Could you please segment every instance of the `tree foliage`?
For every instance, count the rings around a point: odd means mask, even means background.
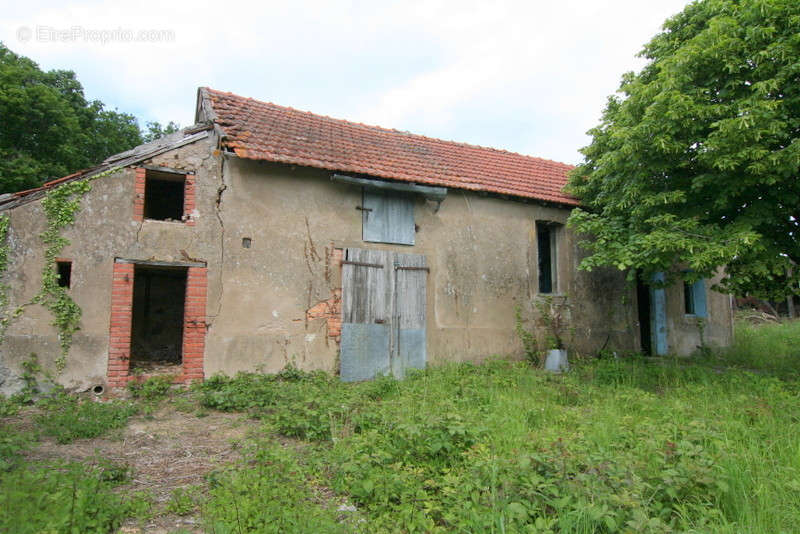
[[[159,123],[148,123],[148,132],[143,136],[136,119],[133,115],[105,109],[103,102],[85,99],[82,86],[72,71],[60,70],[43,71],[31,59],[15,54],[0,42],[0,193],[36,187],[47,181],[97,164],[110,155],[127,150],[143,142],[144,138],[156,138],[176,130],[177,124],[170,122],[163,130]]]
[[[166,126],[162,126],[159,121],[146,122],[146,130],[143,135],[143,142],[150,142],[165,136],[176,132],[180,130],[180,124],[170,121]]]
[[[600,125],[590,131],[593,142],[582,150],[586,160],[572,172],[568,190],[581,199],[584,208],[575,210],[569,221],[577,231],[593,236],[584,243],[590,254],[581,263],[586,270],[601,265],[640,270],[648,277],[659,270],[669,273],[669,279],[709,277],[724,265],[727,275],[722,285],[738,294],[747,292],[777,298],[791,291],[786,271],[800,260],[798,229],[800,214],[800,4],[796,0],[699,0],[672,17],[640,53],[649,61],[641,72],[624,74],[618,95],[609,98]],[[794,268],[795,288],[799,269]]]

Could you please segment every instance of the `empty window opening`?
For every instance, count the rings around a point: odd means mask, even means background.
[[[71,278],[72,262],[68,260],[58,260],[56,264],[58,284],[60,287],[69,288],[71,287]]]
[[[134,271],[133,310],[131,341],[130,367],[152,373],[171,368],[182,363],[182,352],[184,320],[184,311],[187,277],[187,267],[157,267],[146,265],[136,265]]]
[[[700,317],[707,317],[705,283],[703,279],[694,283],[684,282],[684,296],[685,314]]]
[[[539,293],[552,293],[557,292],[557,245],[558,225],[550,222],[537,222],[536,227],[538,258],[538,271]]]
[[[185,175],[148,169],[146,173],[145,184],[144,217],[148,219],[171,221],[183,221],[184,211]]]
[[[244,237],[243,239],[242,237],[242,247],[245,248],[251,248],[252,243],[252,239],[248,237]]]
[[[693,290],[692,285],[688,282],[684,281],[684,294],[685,314],[695,315],[695,304],[693,296]]]

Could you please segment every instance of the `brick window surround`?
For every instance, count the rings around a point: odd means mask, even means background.
[[[132,329],[134,274],[135,262],[115,261],[113,269],[110,329],[107,379],[108,387],[112,389],[124,387],[135,376],[130,373],[131,339]],[[176,377],[177,383],[189,383],[204,379],[204,357],[206,326],[207,268],[190,266],[187,270],[187,278],[184,311],[181,374]]]
[[[140,222],[144,221],[144,210],[146,181],[147,169],[143,167],[136,167],[135,172],[134,202],[133,217],[135,221]],[[186,225],[191,226],[195,226],[195,220],[191,217],[196,207],[195,196],[195,174],[191,173],[184,174],[184,192],[183,215],[183,220]]]

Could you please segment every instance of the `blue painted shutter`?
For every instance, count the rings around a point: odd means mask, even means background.
[[[664,288],[651,288],[651,330],[654,341],[655,351],[656,355],[666,355],[668,350],[667,337],[666,308],[666,297]],[[665,279],[663,271],[654,274],[653,281],[663,283]]]
[[[706,295],[705,280],[701,279],[694,283],[692,287],[692,296],[694,304],[694,312],[697,317],[707,317],[707,310]]]
[[[411,245],[415,244],[414,201],[413,196],[391,191],[365,189],[363,193],[363,216],[362,235],[363,241]]]

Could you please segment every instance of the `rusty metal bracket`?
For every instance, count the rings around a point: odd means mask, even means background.
[[[342,259],[341,264],[345,264],[359,266],[377,268],[381,268],[385,267],[381,264],[370,263],[351,261],[347,260],[343,260]]]
[[[400,270],[412,270],[425,271],[429,273],[430,271],[429,267],[406,266],[405,266],[395,266],[395,269]]]

